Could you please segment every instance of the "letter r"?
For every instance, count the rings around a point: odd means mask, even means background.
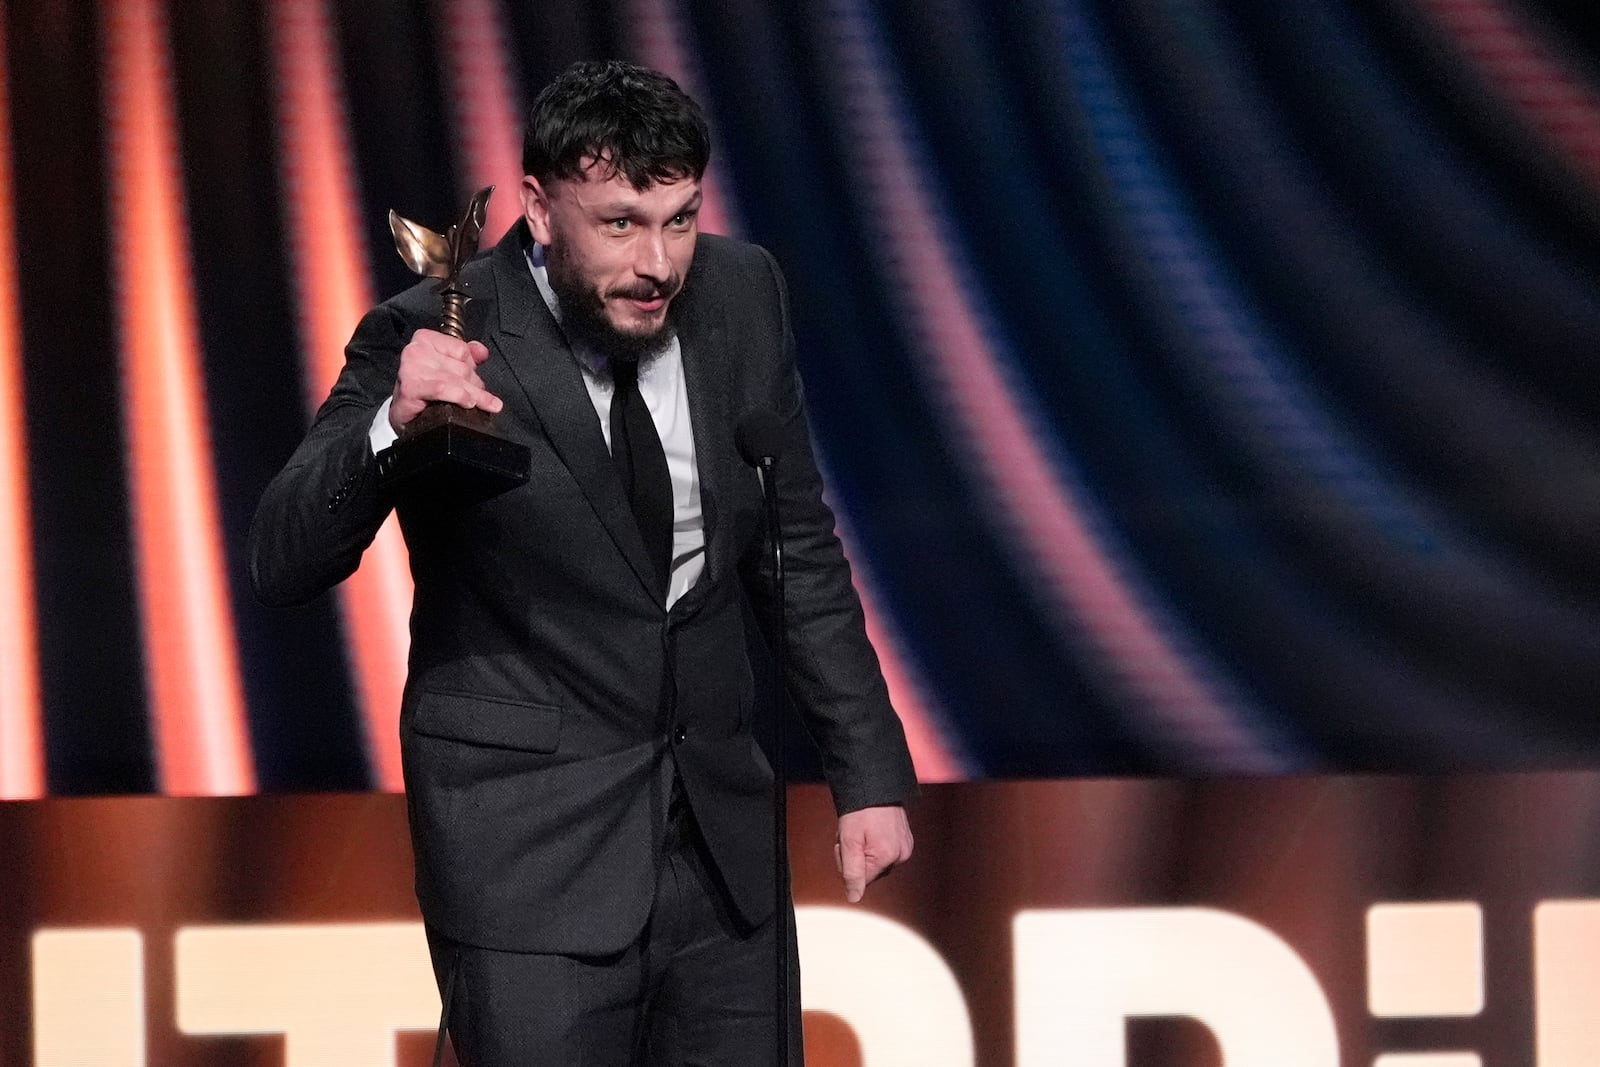
[[[1339,1067],[1337,1035],[1331,1010],[1320,985],[1299,955],[1271,930],[1242,917],[1210,908],[1021,911],[1013,921],[1018,1067],[1126,1067],[1126,1020],[1133,1017],[1183,1016],[1198,1020],[1216,1036],[1226,1067]]]

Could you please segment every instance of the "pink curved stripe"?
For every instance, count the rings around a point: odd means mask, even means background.
[[[683,45],[683,33],[669,0],[627,0],[624,23],[630,50],[637,62],[667,74],[705,107],[706,97],[700,89],[701,80]],[[714,137],[712,162],[702,183],[703,203],[697,227],[703,232],[734,235],[741,231],[722,177],[727,165],[721,160],[725,153]]]
[[[271,5],[270,30],[274,59],[281,174],[288,237],[293,257],[302,358],[308,401],[313,408],[325,397],[342,367],[344,344],[373,301],[360,227],[356,221],[356,193],[331,28],[321,0],[282,0]],[[398,734],[398,715],[409,647],[408,621],[412,590],[405,547],[395,518],[391,515],[340,592],[347,655],[365,727],[368,759],[375,786],[388,791],[403,790]]]
[[[954,738],[946,733],[926,696],[927,690],[914,667],[914,660],[899,651],[903,643],[890,613],[878,610],[870,574],[861,562],[866,555],[852,552],[853,539],[841,517],[837,532],[852,567],[853,582],[862,606],[868,638],[876,651],[892,704],[901,720],[919,781],[926,783],[960,782],[972,780],[971,762],[958,748]]]
[[[1545,43],[1535,27],[1498,0],[1423,0],[1423,4],[1483,79],[1497,88],[1525,124],[1543,134],[1588,181],[1600,187],[1600,96]]]
[[[942,730],[908,657],[900,651],[902,643],[888,613],[880,611],[863,567],[853,565],[854,582],[864,610],[868,635],[877,652],[893,705],[902,721],[920,782],[964,781],[971,777],[968,761],[959,754],[955,741]],[[626,21],[632,52],[637,61],[667,74],[705,106],[699,73],[690,60],[679,16],[670,0],[628,0]],[[740,232],[736,207],[720,176],[726,170],[725,153],[714,147],[714,159],[704,182],[705,198],[699,227],[706,232],[736,235]],[[839,530],[847,555],[854,561],[864,558],[865,553],[852,553],[848,531]]]
[[[5,35],[0,33],[0,410],[11,414],[0,422],[0,620],[0,712],[0,800],[39,798],[47,789],[38,658],[26,429],[23,360],[15,238],[15,212],[10,121],[10,78]]]
[[[498,5],[487,0],[435,0],[435,22],[443,44],[443,70],[452,129],[455,133],[463,209],[470,196],[487,184],[497,188],[489,202],[485,230],[486,240],[496,240],[521,217],[521,134],[524,118]],[[439,220],[439,229],[455,219]]]
[[[844,143],[868,209],[863,213],[876,232],[874,245],[901,315],[925,354],[939,409],[951,417],[979,485],[1020,544],[1023,560],[1037,573],[1069,635],[1089,654],[1089,664],[1146,724],[1153,742],[1177,747],[1184,758],[1214,768],[1271,770],[1272,762],[1208,682],[1167,640],[1132,590],[1112,550],[1101,543],[1082,504],[1060,480],[991,349],[969,295],[974,288],[955,267],[957,252],[944,242],[934,197],[925,187],[915,151],[901,127],[883,71],[888,69],[864,20],[850,3],[830,3],[828,18],[815,20],[830,70],[838,73],[829,83],[848,128]]]

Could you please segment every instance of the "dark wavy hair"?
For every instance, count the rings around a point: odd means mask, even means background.
[[[620,172],[639,191],[657,182],[702,177],[711,153],[708,127],[700,108],[671,78],[654,70],[618,61],[583,61],[568,67],[542,90],[530,108],[523,147],[523,169],[542,183],[557,179],[582,179],[587,167],[599,167],[595,175],[605,180]]]

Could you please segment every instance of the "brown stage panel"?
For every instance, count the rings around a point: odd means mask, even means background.
[[[813,1067],[1007,1065],[1022,1067],[1311,1067],[1381,1063],[1386,1067],[1469,1067],[1472,1063],[1592,1067],[1600,1053],[1600,869],[1594,844],[1600,773],[1507,776],[1261,779],[1196,782],[1125,780],[929,786],[913,812],[918,844],[913,863],[872,888],[865,907],[844,907],[832,864],[832,804],[818,787],[796,789],[790,812]],[[346,1067],[420,1067],[432,1048],[424,1031],[436,1009],[411,894],[404,798],[384,794],[291,797],[52,800],[0,804],[0,1065],[307,1067],[335,1058]]]

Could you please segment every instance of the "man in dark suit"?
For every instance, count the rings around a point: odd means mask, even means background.
[[[585,63],[569,69],[543,91],[531,111],[524,153],[523,218],[492,251],[465,268],[470,343],[437,333],[438,295],[424,284],[367,314],[347,348],[346,366],[302,445],[264,495],[251,537],[251,568],[258,592],[270,602],[303,602],[348,576],[392,506],[398,506],[415,582],[411,661],[400,720],[419,897],[457,1045],[469,1067],[521,1064],[770,1064],[774,1027],[771,774],[751,734],[753,687],[744,620],[768,618],[759,481],[735,450],[736,427],[757,412],[782,425],[776,484],[784,522],[789,690],[817,743],[840,816],[838,860],[850,901],[912,851],[902,805],[916,786],[900,723],[892,712],[811,454],[782,277],[764,249],[696,233],[709,141],[699,109],[666,76],[620,63]],[[376,480],[374,455],[431,401],[481,408],[533,454],[528,484],[487,500],[454,503],[422,493],[389,500]]]

